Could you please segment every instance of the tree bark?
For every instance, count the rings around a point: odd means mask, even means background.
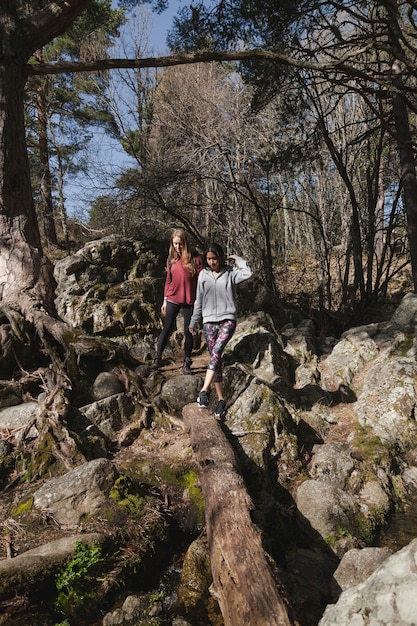
[[[39,183],[41,220],[43,224],[43,228],[46,246],[56,246],[58,243],[54,217],[54,213],[52,193],[52,180],[49,162],[50,160],[50,155],[48,137],[48,108],[46,100],[45,87],[45,79],[40,79],[37,89],[37,108],[39,132],[39,150],[40,172],[40,185]],[[43,62],[42,50],[38,50],[36,54],[37,61]]]
[[[407,231],[414,288],[414,292],[417,292],[417,180],[413,142],[410,126],[408,106],[402,70],[401,60],[404,55],[401,42],[403,36],[400,26],[399,8],[397,0],[385,0],[381,3],[386,6],[388,17],[388,38],[392,53],[392,62],[391,66],[392,76],[392,104],[397,140],[398,151],[401,167],[401,181],[403,189],[403,202],[407,217]]]
[[[219,422],[195,405],[187,405],[183,410],[184,423],[190,434],[191,443],[199,465],[199,478],[205,501],[205,512],[213,581],[210,591],[218,601],[223,617],[225,626],[241,626],[245,624],[252,626],[285,626],[291,624],[285,604],[278,590],[262,546],[260,532],[252,522],[250,512],[253,506],[238,468],[234,452],[223,431]]]
[[[91,0],[59,0],[49,3],[45,8],[26,20],[18,18],[15,0],[2,0],[0,11],[0,300],[19,308],[23,294],[31,296],[34,304],[54,313],[54,284],[51,264],[43,255],[38,224],[34,206],[27,153],[24,118],[24,103],[25,71],[29,57],[37,49],[65,30]]]
[[[31,289],[35,290],[42,281],[44,265],[38,225],[34,208],[26,148],[23,104],[25,79],[23,74],[26,58],[19,45],[20,35],[18,25],[10,15],[1,15],[0,28],[0,40],[4,52],[0,56],[0,243],[0,296],[3,301],[19,301],[19,292]],[[38,296],[48,302],[47,292],[43,285]]]

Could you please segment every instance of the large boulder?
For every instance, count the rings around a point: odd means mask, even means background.
[[[365,581],[392,553],[391,549],[384,547],[380,548],[370,547],[361,549],[355,548],[350,550],[344,554],[334,574],[336,600],[340,594],[340,591],[344,591]]]
[[[355,466],[351,451],[347,443],[340,442],[330,442],[326,444],[314,446],[313,450],[314,456],[311,466],[310,472],[313,477],[330,481],[341,489],[343,489]]]
[[[95,425],[100,433],[109,441],[116,439],[117,433],[128,424],[135,409],[134,405],[130,398],[124,393],[118,393],[107,397],[103,398],[80,408],[79,410],[86,420],[87,425],[84,429],[88,430],[91,424]]]
[[[297,505],[298,509],[303,516],[307,518],[313,528],[321,534],[323,538],[328,540],[333,535],[337,534],[337,529],[343,529],[345,532],[356,533],[355,519],[359,509],[357,502],[352,494],[340,488],[331,481],[320,479],[315,480],[307,480],[301,483],[297,490],[296,497]]]
[[[36,508],[49,513],[61,524],[67,527],[76,527],[83,516],[92,514],[100,508],[106,501],[118,474],[113,464],[105,459],[97,459],[82,465],[60,477],[49,480],[33,494],[33,503]]]
[[[294,364],[294,369],[295,387],[300,389],[308,385],[313,385],[317,383],[319,379],[317,349],[314,324],[312,320],[305,320],[296,327],[289,325],[282,329],[282,334],[285,347],[284,348],[285,352],[292,357]]]
[[[162,386],[160,397],[166,405],[169,411],[180,412],[186,404],[192,403],[196,401],[198,394],[203,384],[203,379],[199,376],[182,375],[168,379]]]
[[[160,319],[154,314],[159,308],[163,288],[166,246],[163,242],[143,242],[112,236],[88,243],[75,254],[57,262],[54,271],[57,287],[56,305],[59,316],[70,325],[89,333],[115,338],[129,345],[129,339],[138,335],[155,334],[160,328]]]
[[[243,364],[248,364],[256,377],[268,383],[273,383],[283,378],[288,379],[288,364],[281,337],[277,333],[270,317],[262,313],[256,313],[239,322],[234,335],[226,347],[225,354],[225,362],[237,361]]]
[[[324,360],[319,369],[321,370],[321,385],[323,389],[334,392],[339,390],[340,386],[350,387],[353,379],[358,373],[362,371],[366,363],[374,359],[378,353],[378,347],[375,342],[369,335],[367,329],[361,328],[347,331],[333,349],[330,355]]]
[[[373,431],[381,440],[385,444],[392,448],[399,447],[402,451],[417,447],[417,426],[415,420],[414,412],[417,401],[417,364],[414,357],[397,357],[393,355],[389,358],[385,353],[375,361],[365,377],[362,391],[354,407],[360,424],[365,427],[371,427]]]
[[[296,430],[297,432],[297,420],[289,413],[288,409],[276,394],[266,385],[253,378],[252,381],[231,406],[226,415],[226,424],[231,433],[239,438],[240,445],[246,456],[260,467],[264,468],[268,466],[268,460],[271,454],[279,458],[282,468],[295,463],[298,455]]]
[[[416,622],[417,572],[417,539],[414,539],[409,545],[387,558],[373,574],[363,582],[347,589],[342,593],[336,604],[328,605],[318,626],[333,626],[337,624],[346,624],[358,626],[363,626],[370,624],[377,626],[414,626]]]

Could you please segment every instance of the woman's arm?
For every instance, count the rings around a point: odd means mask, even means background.
[[[196,332],[195,328],[202,318],[202,310],[204,291],[204,285],[203,274],[200,272],[197,284],[196,299],[194,303],[193,309],[193,313],[189,325],[189,329],[192,334],[195,334]]]
[[[235,284],[238,284],[246,280],[252,276],[252,272],[246,261],[243,258],[236,255],[230,255],[228,258],[234,261],[232,272],[232,279]]]
[[[166,312],[167,298],[167,289],[168,285],[172,282],[172,278],[171,267],[169,258],[167,258],[166,265],[166,274],[164,286],[164,295],[163,302],[161,307],[161,311],[164,316]]]

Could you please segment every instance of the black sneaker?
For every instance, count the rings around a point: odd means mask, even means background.
[[[161,366],[161,359],[157,358],[155,358],[152,363],[151,365],[151,369],[154,370],[158,370]]]
[[[222,399],[218,401],[217,406],[215,411],[215,415],[217,418],[221,418],[225,415],[226,411],[226,401],[223,399]]]
[[[190,358],[186,358],[184,361],[182,369],[182,373],[185,375],[190,375],[191,373],[191,367],[192,361]]]
[[[208,408],[209,406],[208,396],[206,391],[201,391],[198,396],[197,401],[198,406],[202,408]]]

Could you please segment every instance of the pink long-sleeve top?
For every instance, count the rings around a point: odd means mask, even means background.
[[[166,269],[166,277],[164,291],[164,298],[177,304],[183,304],[192,305],[195,300],[198,276],[203,267],[203,260],[200,254],[194,257],[196,269],[194,276],[188,268],[183,265],[182,258],[175,262],[171,262],[167,258]]]

